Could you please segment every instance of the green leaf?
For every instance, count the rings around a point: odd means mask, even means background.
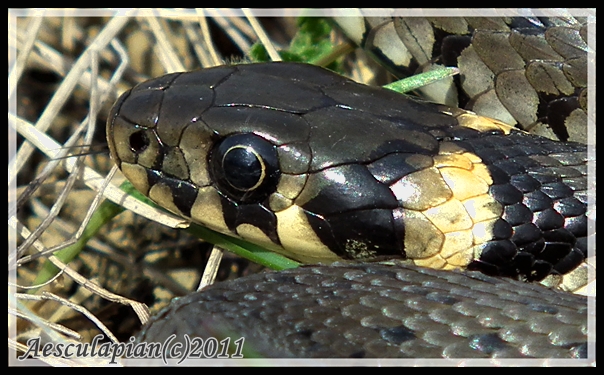
[[[332,53],[335,47],[330,38],[332,27],[330,23],[323,18],[313,17],[300,17],[297,21],[299,28],[296,34],[292,39],[287,49],[278,52],[283,61],[297,62],[301,62],[313,64],[321,60]],[[269,62],[270,58],[263,45],[258,42],[252,46],[249,53],[250,59],[255,62]],[[329,69],[336,71],[340,69],[340,63],[335,61],[325,66]]]

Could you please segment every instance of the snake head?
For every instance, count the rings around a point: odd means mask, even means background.
[[[392,139],[397,131],[390,122],[375,115],[385,109],[376,107],[373,112],[354,108],[372,104],[347,92],[363,86],[316,66],[283,63],[219,67],[193,72],[171,74],[144,82],[123,94],[113,106],[107,125],[107,135],[112,157],[125,175],[137,189],[163,207],[223,233],[243,238],[298,259],[313,261],[355,256],[347,247],[362,253],[361,257],[372,256],[377,248],[401,255],[401,239],[384,233],[394,233],[395,220],[391,210],[398,207],[397,199],[386,184],[379,183],[365,165],[405,146],[409,152],[425,151],[426,147],[436,147],[433,138],[412,130],[409,141]],[[355,217],[353,234],[338,235],[351,217]],[[370,234],[375,240],[363,241]],[[391,99],[399,95],[387,92]],[[368,100],[380,102],[380,97]]]

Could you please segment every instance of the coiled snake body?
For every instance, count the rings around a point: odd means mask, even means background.
[[[520,282],[447,270],[467,269],[574,290],[586,283],[587,212],[586,146],[578,143],[561,143],[522,132],[507,125],[465,111],[410,99],[388,90],[364,86],[315,66],[292,63],[275,63],[218,67],[195,72],[171,74],[140,84],[122,96],[111,111],[107,131],[112,156],[134,186],[162,206],[217,231],[250,241],[306,263],[330,263],[336,260],[404,259],[406,264],[389,265],[369,263],[314,267],[254,277],[211,287],[206,291],[177,300],[144,329],[140,340],[158,341],[173,334],[221,335],[223,330],[245,336],[261,354],[269,356],[364,357],[465,357],[469,356],[586,357],[586,299]],[[528,343],[525,333],[530,331],[534,338]]]

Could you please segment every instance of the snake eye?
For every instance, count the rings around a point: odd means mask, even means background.
[[[211,176],[219,190],[229,197],[240,202],[259,202],[275,191],[280,175],[277,153],[274,145],[262,138],[253,134],[237,134],[226,138],[216,145],[210,154],[209,164]]]
[[[148,136],[146,135],[144,131],[137,131],[139,132],[132,133],[129,138],[129,144],[132,151],[136,154],[140,154],[146,150],[150,143]]]

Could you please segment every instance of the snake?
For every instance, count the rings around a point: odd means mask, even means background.
[[[587,303],[585,298],[567,293],[585,284],[589,218],[587,212],[587,147],[581,143],[552,141],[469,111],[415,99],[382,88],[366,86],[319,67],[300,63],[262,63],[214,67],[193,72],[173,73],[141,83],[122,95],[112,108],[106,127],[111,156],[133,186],[164,208],[221,233],[240,238],[312,266],[249,277],[210,286],[206,290],[175,300],[168,308],[150,320],[139,336],[140,341],[161,341],[173,334],[207,337],[233,332],[244,336],[253,349],[268,357],[551,357],[583,358],[587,356]],[[562,290],[551,290],[529,280]]]
[[[588,142],[586,135],[587,113],[587,40],[587,19],[568,15],[563,17],[336,17],[335,22],[353,42],[362,47],[393,74],[401,78],[442,66],[458,66],[460,73],[454,78],[419,89],[421,96],[435,102],[471,110],[487,117],[494,118],[540,135],[563,141]]]
[[[212,68],[195,72],[173,74],[142,83],[123,95],[114,106],[107,126],[112,156],[134,186],[163,207],[220,232],[258,244],[306,263],[327,263],[343,259],[362,262],[368,259],[405,259],[418,266],[447,270],[461,268],[526,280],[547,280],[570,289],[584,281],[587,246],[586,183],[586,145],[556,142],[462,110],[417,101],[385,89],[364,86],[316,66],[294,63],[266,63]],[[243,294],[262,291],[251,280]],[[306,302],[303,295],[296,293],[295,302]],[[585,300],[574,307],[585,312]],[[322,281],[317,284],[337,285],[338,281]],[[305,298],[318,298],[310,290]],[[280,298],[268,298],[281,305]]]

